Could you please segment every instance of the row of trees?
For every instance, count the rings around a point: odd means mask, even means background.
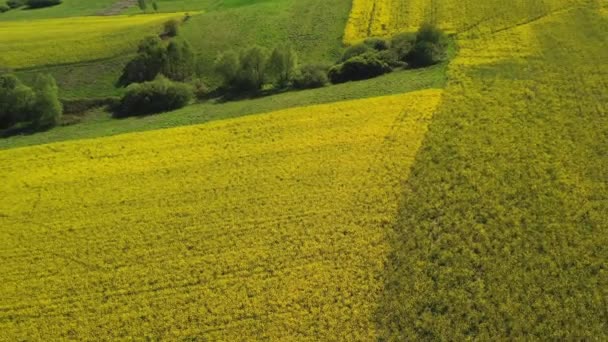
[[[0,128],[5,129],[20,123],[25,124],[30,124],[32,127],[40,129],[51,127],[57,125],[61,120],[63,109],[58,94],[58,88],[55,81],[51,75],[38,74],[31,88],[23,84],[14,74],[2,74],[0,77]]]
[[[16,9],[25,6],[29,8],[40,8],[58,5],[62,3],[62,0],[7,0],[5,5],[0,5],[0,13],[5,12],[11,9]]]

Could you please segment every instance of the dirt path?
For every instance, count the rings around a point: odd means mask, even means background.
[[[99,15],[108,16],[113,15],[117,15],[121,13],[126,10],[126,9],[136,5],[137,4],[137,0],[117,0],[113,5],[97,13]]]

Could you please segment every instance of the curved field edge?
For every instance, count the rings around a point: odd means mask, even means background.
[[[128,133],[196,124],[286,109],[334,102],[410,92],[425,89],[445,87],[447,63],[429,68],[396,72],[370,80],[358,82],[353,82],[310,90],[286,92],[281,94],[253,99],[220,103],[210,102],[189,106],[177,111],[144,117],[117,120],[111,118],[110,114],[102,110],[96,110],[86,114],[82,121],[76,124],[57,127],[48,131],[27,135],[16,135],[0,139],[0,149],[5,149],[77,139],[87,139]],[[36,74],[19,74],[26,79],[30,79]],[[80,75],[85,75],[85,69],[78,71]],[[75,81],[70,78],[64,81],[71,82]]]
[[[0,202],[0,272],[4,275],[0,287],[0,328],[7,339],[110,339],[141,338],[177,340],[192,337],[214,340],[369,340],[377,338],[374,316],[384,284],[384,266],[390,247],[385,235],[395,219],[400,191],[442,93],[436,90],[293,109],[194,126],[0,151],[0,171],[7,180],[0,185],[2,197],[10,200]]]
[[[608,330],[608,248],[608,168],[608,142],[607,43],[608,21],[594,1],[540,18],[530,23],[459,40],[460,53],[450,66],[446,91],[406,185],[395,230],[383,302],[377,316],[383,340],[500,339],[606,339]]]
[[[161,24],[169,19],[182,17],[184,13],[171,13],[128,16],[84,17],[76,17],[56,19],[47,19],[28,21],[14,21],[0,22],[0,65],[11,68],[17,69],[91,61],[110,58],[131,52],[136,44],[146,35],[160,30]]]

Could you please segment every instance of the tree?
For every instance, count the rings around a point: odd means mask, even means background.
[[[141,11],[146,11],[147,9],[147,1],[145,0],[138,0],[138,5]]]
[[[195,55],[191,46],[187,41],[184,40],[180,41],[173,41],[168,45],[167,49],[165,62],[162,71],[162,73],[170,79],[176,81],[183,81],[190,77],[194,73],[195,61]]]
[[[116,117],[123,117],[150,114],[168,111],[180,108],[185,106],[192,100],[193,94],[191,87],[183,83],[173,82],[161,76],[154,81],[134,84],[130,85],[121,100]]]
[[[430,24],[423,24],[419,29],[416,35],[416,40],[414,45],[407,57],[407,62],[414,67],[426,67],[440,62],[446,58],[448,45],[447,42],[447,37],[443,31]]]
[[[391,42],[391,50],[395,52],[398,56],[398,59],[402,61],[407,61],[408,56],[414,47],[416,43],[416,33],[401,33],[392,37]]]
[[[15,76],[11,74],[2,74],[0,77],[0,128],[8,128],[19,122],[29,121],[30,117],[30,111],[35,100],[35,95],[32,89],[26,86]]]
[[[328,75],[332,82],[336,84],[351,81],[363,80],[379,76],[392,71],[391,66],[381,59],[379,57],[377,53],[372,52],[354,57],[341,64],[333,66],[329,71]]]
[[[157,1],[154,1],[152,4],[153,10],[156,12],[158,12],[159,9]]]
[[[236,77],[240,67],[239,55],[234,51],[230,50],[219,55],[218,56],[215,62],[214,69],[217,74],[223,79],[223,83],[226,88],[231,88],[236,81]]]
[[[297,55],[291,47],[279,46],[274,49],[268,61],[267,70],[274,83],[277,88],[283,88],[289,85],[289,83],[293,78],[297,69]]]
[[[369,52],[373,50],[369,45],[363,43],[359,43],[359,44],[354,45],[347,48],[344,52],[340,61],[340,62],[344,62],[352,58]]]
[[[39,128],[45,128],[57,125],[60,121],[62,116],[63,108],[58,96],[58,88],[53,77],[49,75],[39,74],[36,78],[34,86],[35,98],[31,111],[32,115],[32,121],[34,125]]]
[[[125,86],[134,83],[149,81],[152,81],[161,71],[166,63],[167,57],[167,50],[163,47],[162,42],[157,36],[149,36],[139,43],[137,56],[124,67],[123,72],[118,82],[119,86]]]
[[[164,32],[167,36],[172,37],[176,37],[179,33],[179,21],[175,19],[172,19],[164,23]]]
[[[240,58],[240,66],[236,78],[236,87],[241,90],[250,91],[260,91],[266,80],[266,71],[268,56],[267,50],[259,46],[254,46],[242,52]]]
[[[300,69],[296,74],[293,80],[293,85],[295,88],[302,89],[317,88],[325,86],[329,81],[327,74],[328,67],[321,65],[306,65],[300,68]]]
[[[26,3],[27,4],[29,8],[40,8],[58,5],[61,4],[62,0],[27,0]]]

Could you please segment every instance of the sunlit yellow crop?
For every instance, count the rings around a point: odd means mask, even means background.
[[[503,0],[487,0],[483,1],[469,0],[354,0],[349,20],[345,30],[344,39],[345,43],[353,43],[371,36],[388,36],[399,32],[414,31],[423,23],[427,22],[435,24],[447,31],[457,33],[504,30],[577,5],[586,0],[552,0],[544,1],[514,0],[507,3]]]
[[[179,18],[183,14],[175,13],[169,14],[157,14],[128,16],[78,17],[55,19],[47,19],[28,21],[14,21],[0,22],[0,66],[15,68],[21,68],[45,65],[63,64],[112,57],[133,50],[139,40],[145,35],[159,33],[161,29],[161,24],[171,18]]]
[[[367,341],[376,339],[375,314],[384,283],[384,264],[390,248],[386,235],[395,218],[403,184],[442,92],[435,89],[406,94],[300,108],[187,127],[0,151],[0,227],[0,294],[0,330],[6,340],[94,340],[186,340],[189,336],[212,341],[295,340],[328,341],[336,340]]]

